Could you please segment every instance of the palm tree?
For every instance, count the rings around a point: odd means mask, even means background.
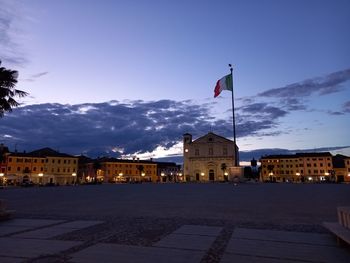
[[[24,97],[28,95],[28,93],[20,90],[15,89],[15,84],[16,86],[18,76],[18,72],[14,70],[7,69],[3,67],[0,67],[0,118],[3,117],[5,112],[11,112],[14,107],[18,107],[20,104],[13,98],[17,96],[20,97]],[[0,64],[1,66],[1,62],[0,60]]]
[[[227,181],[228,181],[228,177],[229,176],[225,175],[226,168],[227,170],[227,165],[224,163],[221,164],[221,169],[223,172],[224,180]]]

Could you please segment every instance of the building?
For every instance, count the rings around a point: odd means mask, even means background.
[[[345,182],[350,183],[350,157],[338,154],[334,156],[332,160],[335,177],[337,182]]]
[[[260,158],[261,166],[261,177],[263,181],[284,182],[321,182],[325,181],[336,182],[347,181],[347,177],[345,163],[342,168],[337,168],[333,167],[334,161],[334,157],[328,152],[322,152],[320,153],[299,153],[292,155],[274,155],[264,156]],[[338,172],[339,176],[337,176],[336,169],[340,169]],[[346,164],[348,159],[344,159]]]
[[[204,182],[215,181],[225,181],[229,180],[229,168],[234,165],[235,159],[239,156],[235,156],[235,152],[238,153],[238,148],[235,144],[235,142],[213,133],[209,131],[209,133],[197,139],[192,141],[192,135],[188,133],[183,135],[183,145],[184,167],[183,171],[186,181]]]
[[[0,186],[4,184],[6,184],[5,183],[7,179],[5,176],[6,172],[7,164],[6,155],[9,154],[9,149],[5,145],[1,143],[0,146]]]
[[[161,183],[170,182],[180,182],[184,181],[183,176],[183,174],[181,170],[181,165],[177,165],[176,163],[172,162],[156,162],[157,166],[157,182],[163,182]]]
[[[76,179],[78,164],[78,158],[73,156],[55,151],[49,148],[45,148],[27,153],[26,152],[20,153],[17,152],[8,154],[6,156],[7,167],[5,176],[8,184],[32,183],[37,184],[68,184],[75,183]]]
[[[120,159],[114,158],[105,157],[93,160],[97,180],[111,183],[118,182],[157,182],[157,164],[152,161],[141,160],[137,159],[131,160]]]

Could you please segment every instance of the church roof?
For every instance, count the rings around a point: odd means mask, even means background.
[[[234,141],[228,139],[222,136],[216,134],[212,132],[210,132],[205,135],[198,138],[191,143],[199,143],[208,142],[211,138],[215,139],[214,138],[221,140],[219,141],[224,141],[232,143],[234,143]]]

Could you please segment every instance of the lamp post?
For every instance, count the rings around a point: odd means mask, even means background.
[[[44,175],[43,173],[39,173],[38,175],[39,179],[39,185],[42,185],[42,179]]]
[[[76,183],[76,178],[77,174],[76,173],[72,173],[73,181],[74,186]]]

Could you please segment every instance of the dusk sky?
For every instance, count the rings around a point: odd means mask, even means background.
[[[213,99],[215,82],[229,72],[228,63],[234,64],[234,93],[236,101],[237,141],[241,151],[270,148],[297,149],[315,149],[323,147],[338,147],[340,152],[350,156],[350,0],[236,1],[176,0],[119,0],[64,0],[58,1],[36,0],[0,0],[0,58],[4,67],[20,71],[17,88],[29,92],[30,96],[20,100],[24,104],[0,120],[0,140],[12,149],[16,146],[20,150],[32,150],[48,146],[66,153],[98,155],[106,153],[116,156],[131,156],[137,154],[140,158],[161,157],[182,153],[182,133],[191,132],[195,138],[211,131],[232,138],[231,92],[224,90],[218,98]]]

